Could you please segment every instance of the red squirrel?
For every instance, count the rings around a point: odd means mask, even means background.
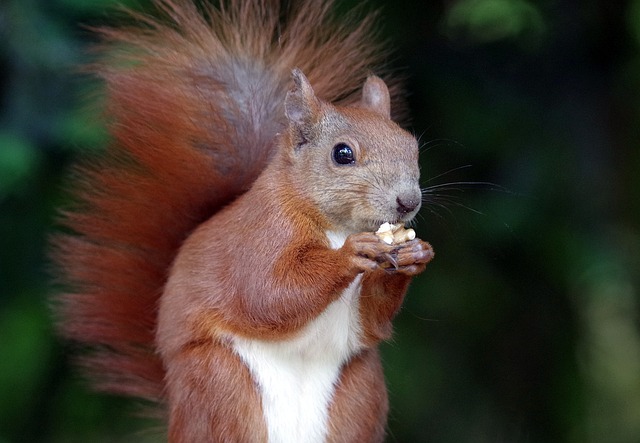
[[[102,59],[93,68],[106,84],[106,112],[112,141],[103,156],[83,162],[75,171],[75,205],[63,214],[66,233],[56,236],[54,257],[69,290],[57,298],[57,315],[64,335],[90,348],[83,360],[100,389],[157,402],[168,421],[169,442],[376,442],[384,440],[388,402],[378,347],[379,342],[390,337],[392,319],[401,305],[410,279],[423,271],[434,254],[430,245],[419,239],[389,245],[373,233],[382,222],[409,223],[421,207],[417,140],[391,120],[391,103],[399,99],[398,89],[368,72],[385,54],[371,41],[371,18],[337,23],[330,11],[331,1],[307,0],[294,4],[285,20],[278,1],[231,0],[216,8],[178,0],[154,0],[165,20],[132,13],[139,25],[99,30],[105,40]]]

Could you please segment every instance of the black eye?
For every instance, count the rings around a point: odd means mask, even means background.
[[[355,156],[352,148],[348,145],[344,143],[339,143],[333,147],[333,158],[336,163],[340,165],[344,165],[351,164],[355,163]]]

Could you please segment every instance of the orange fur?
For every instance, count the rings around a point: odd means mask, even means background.
[[[288,340],[318,316],[363,272],[360,312],[364,350],[343,365],[329,413],[329,441],[378,441],[383,438],[387,407],[383,377],[376,345],[391,334],[390,322],[401,304],[411,276],[423,271],[431,246],[418,240],[404,250],[398,274],[373,269],[376,257],[392,250],[367,234],[348,237],[343,247],[330,249],[327,234],[337,223],[320,209],[320,203],[330,205],[332,196],[312,199],[319,191],[315,168],[297,163],[290,149],[305,141],[285,116],[285,96],[292,104],[289,113],[308,107],[314,118],[325,112],[341,113],[359,128],[355,138],[380,132],[382,142],[398,150],[397,161],[417,166],[417,147],[405,155],[398,146],[411,145],[412,138],[389,120],[389,103],[398,104],[398,88],[391,78],[389,91],[380,79],[367,80],[368,100],[357,95],[371,68],[381,62],[385,54],[371,41],[371,18],[347,19],[338,25],[331,14],[332,0],[305,0],[290,8],[287,20],[282,20],[279,0],[225,1],[220,8],[197,7],[187,0],[154,0],[163,17],[157,20],[133,13],[137,26],[104,30],[103,60],[92,68],[106,82],[107,114],[112,141],[103,156],[78,165],[73,191],[77,203],[63,213],[62,223],[70,232],[56,236],[54,256],[67,291],[55,300],[62,334],[89,348],[83,359],[99,389],[149,400],[165,407],[169,417],[169,439],[173,442],[214,441],[265,441],[267,433],[260,404],[260,390],[249,371],[229,344],[233,339]],[[305,72],[314,91],[286,96],[294,66]],[[380,148],[374,136],[372,145],[357,147],[366,159]],[[366,181],[350,189],[364,194]]]
[[[224,11],[208,8],[203,16],[190,1],[156,0],[165,17],[159,20],[131,13],[141,25],[101,31],[103,60],[91,68],[106,82],[107,116],[113,141],[101,159],[85,162],[77,168],[73,191],[77,204],[63,213],[62,224],[73,231],[73,235],[59,235],[54,242],[54,258],[60,268],[60,279],[71,289],[56,300],[60,326],[65,336],[94,348],[86,360],[100,389],[157,400],[161,398],[164,372],[154,350],[156,305],[177,249],[192,229],[249,187],[272,155],[272,139],[282,127],[282,101],[289,84],[289,71],[297,65],[309,76],[319,97],[351,103],[371,67],[380,64],[384,55],[371,40],[371,18],[337,24],[331,13],[331,1],[311,0],[299,3],[287,22],[280,23],[281,6],[278,1],[226,1]],[[251,61],[246,77],[263,87],[255,101],[262,104],[258,109],[239,109],[222,74]]]
[[[248,443],[266,441],[266,431],[259,406],[260,400],[257,390],[247,368],[242,365],[240,359],[222,346],[211,345],[208,340],[201,343],[194,343],[177,357],[174,365],[169,368],[168,376],[173,381],[168,394],[173,397],[169,413],[169,441],[176,443],[209,442],[229,442]],[[175,370],[180,371],[174,375],[171,371]],[[224,402],[214,401],[223,398]]]
[[[385,434],[385,427],[388,410],[388,400],[380,358],[377,348],[371,348],[352,359],[342,371],[330,410],[331,426],[327,441],[331,443],[354,442],[378,442],[383,441]]]

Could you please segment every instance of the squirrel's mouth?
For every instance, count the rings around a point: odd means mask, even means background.
[[[411,215],[413,216],[396,218],[380,219],[372,220],[367,223],[366,231],[376,232],[383,225],[387,223],[390,225],[396,225],[401,224],[404,226],[411,223],[415,216],[416,215]]]
[[[397,216],[388,220],[384,220],[392,224],[397,224],[401,223],[406,225],[412,223],[418,213],[419,205],[417,209],[416,207],[415,209],[408,212],[401,216]]]

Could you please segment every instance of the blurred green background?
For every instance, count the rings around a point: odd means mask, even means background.
[[[392,407],[388,442],[562,442],[640,443],[640,0],[539,0],[460,0],[379,2],[383,33],[397,50],[392,64],[407,77],[413,129],[423,144],[423,184],[432,188],[417,229],[420,236],[432,242],[438,255],[425,274],[415,281],[396,326],[395,339],[383,348]],[[144,431],[150,424],[133,416],[137,402],[93,394],[68,361],[73,348],[55,338],[47,300],[52,290],[47,276],[46,239],[55,229],[55,208],[66,201],[62,186],[70,164],[79,154],[104,147],[105,137],[95,112],[86,110],[93,84],[77,72],[95,38],[82,25],[113,23],[112,0],[1,0],[0,5],[0,442],[113,442],[154,441],[154,434]]]

